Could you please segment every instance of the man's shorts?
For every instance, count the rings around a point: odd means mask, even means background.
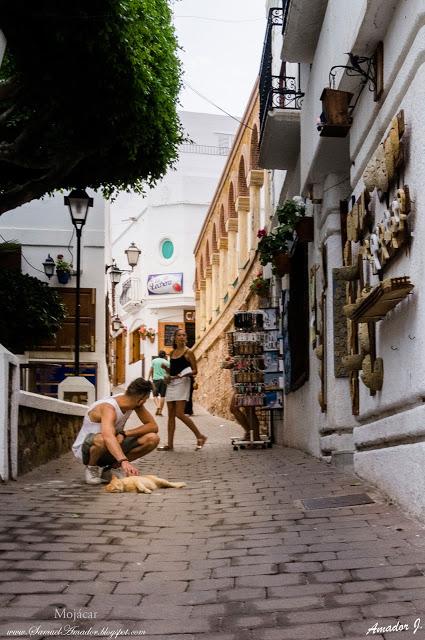
[[[86,437],[82,445],[82,461],[84,465],[88,465],[89,462],[90,448],[96,435],[95,433],[89,433]],[[130,451],[138,446],[138,436],[126,436],[120,445],[125,455],[127,455]],[[107,451],[101,456],[97,462],[97,466],[102,467],[107,467],[113,465],[116,461],[113,455]]]
[[[153,380],[154,385],[154,389],[153,393],[154,397],[157,397],[158,395],[162,398],[164,398],[166,394],[166,389],[167,385],[163,379],[156,379],[158,380]]]

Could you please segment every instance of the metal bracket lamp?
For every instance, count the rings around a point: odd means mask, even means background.
[[[112,285],[116,285],[120,282],[123,271],[119,269],[119,268],[116,264],[115,260],[113,260],[111,265],[105,265],[105,273],[109,272],[110,277]]]
[[[112,328],[114,332],[116,332],[120,330],[123,326],[121,319],[120,320],[119,316],[116,316],[112,319],[111,324]]]
[[[141,252],[141,251],[133,241],[128,248],[123,252],[126,254],[128,263],[131,268],[128,270],[124,269],[120,269],[117,265],[114,258],[111,265],[105,265],[105,273],[110,272],[111,282],[114,285],[118,284],[120,281],[122,273],[131,273],[137,265]]]
[[[43,266],[44,271],[46,275],[49,279],[54,275],[55,269],[55,262],[53,258],[52,258],[50,254],[48,254],[48,256],[42,264]]]

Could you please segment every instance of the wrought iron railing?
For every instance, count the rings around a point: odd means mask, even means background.
[[[272,45],[273,35],[273,27],[277,26],[281,26],[283,32],[285,28],[289,0],[284,0],[283,4],[283,8],[270,8],[269,13],[260,69],[259,91],[260,103],[260,115],[261,135],[262,135],[268,111],[274,109],[293,109],[297,110],[301,109],[304,94],[299,89],[298,83],[295,77],[273,75],[272,71],[273,57]]]
[[[198,154],[211,155],[228,156],[230,149],[229,147],[204,145],[190,144],[185,143],[180,146],[180,151],[183,153],[191,153]]]
[[[120,298],[120,303],[123,307],[129,304],[141,304],[140,282],[140,278],[130,277],[123,283]]]

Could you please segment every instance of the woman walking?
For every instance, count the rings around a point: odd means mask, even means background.
[[[190,394],[190,377],[196,376],[197,372],[196,360],[191,350],[187,348],[186,341],[186,332],[182,329],[177,329],[174,335],[173,344],[173,350],[170,355],[170,359],[168,368],[164,363],[162,366],[169,374],[169,381],[166,392],[166,399],[168,411],[168,444],[157,449],[167,451],[173,450],[173,444],[176,425],[176,418],[180,419],[194,434],[196,438],[196,450],[200,450],[208,439],[198,429],[191,418],[184,413],[185,409],[185,404],[189,398]]]

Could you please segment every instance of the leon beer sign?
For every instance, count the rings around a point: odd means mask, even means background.
[[[152,274],[148,276],[147,287],[149,295],[179,294],[183,292],[183,273],[169,273],[165,274]]]

